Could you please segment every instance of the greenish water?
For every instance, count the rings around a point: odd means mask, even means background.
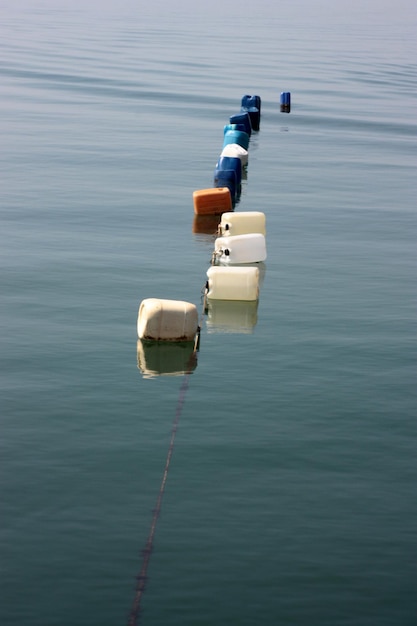
[[[1,149],[0,211],[1,321],[0,623],[9,626],[127,624],[164,469],[177,410],[181,414],[141,605],[143,625],[411,625],[415,623],[416,425],[415,209],[416,129],[415,9],[407,1],[378,12],[376,5],[349,4],[337,13],[329,3],[243,6],[226,7],[179,4],[170,13],[163,4],[37,4],[27,1],[0,7]],[[215,235],[195,231],[191,192],[212,185],[214,167],[221,149],[223,128],[246,92],[262,97],[261,129],[251,137],[247,174],[236,210],[266,212],[268,257],[262,270],[260,297],[255,311],[220,310],[217,318],[204,318],[198,362],[182,398],[183,377],[147,377],[138,367],[136,320],[139,303],[146,297],[184,299],[200,306]],[[280,91],[292,92],[291,114],[278,112]]]

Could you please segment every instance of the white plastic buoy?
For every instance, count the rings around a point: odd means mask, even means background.
[[[248,151],[243,147],[236,143],[232,143],[225,146],[222,151],[220,156],[226,156],[240,158],[242,166],[247,165],[248,161]]]
[[[266,257],[266,248],[265,237],[260,233],[250,233],[240,235],[219,237],[215,241],[215,246],[214,255],[221,264],[227,264],[252,263],[265,261]]]
[[[221,300],[235,300],[248,301],[257,300],[259,295],[259,269],[252,266],[248,267],[212,266],[207,270],[208,286],[207,298]]]
[[[184,301],[169,300],[163,299],[149,298],[142,301],[139,307],[137,323],[137,332],[139,339],[154,341],[170,341],[174,342],[187,341],[194,341],[198,327],[198,313],[195,305]]]
[[[197,366],[197,356],[194,350],[194,344],[190,342],[183,342],[179,343],[171,342],[149,342],[137,340],[137,360],[138,368],[141,372],[144,378],[152,378],[160,376],[179,376],[188,374],[195,370]]]
[[[219,231],[223,236],[228,235],[236,235],[252,233],[260,233],[266,236],[266,219],[264,213],[256,211],[250,211],[246,212],[228,212],[222,214],[219,226]]]

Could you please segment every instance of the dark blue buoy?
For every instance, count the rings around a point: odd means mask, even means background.
[[[238,184],[236,178],[236,171],[233,169],[216,169],[214,173],[214,179],[213,186],[218,188],[219,187],[223,188],[226,187],[229,189],[232,201],[234,205],[237,195]]]
[[[261,99],[259,95],[244,95],[242,98],[241,104],[242,108],[247,109],[251,108],[252,107],[256,107],[259,111],[260,114],[261,110]]]
[[[290,92],[282,92],[280,96],[280,110],[281,112],[290,113],[291,107],[291,96]]]
[[[252,96],[250,95],[243,95],[241,103],[242,111],[247,111],[250,117],[251,122],[252,130],[259,131],[260,125],[261,103],[261,98],[257,95]]]
[[[242,111],[236,115],[232,115],[229,120],[230,124],[244,124],[245,126],[245,130],[250,137],[252,131],[252,127],[249,114],[247,111]]]
[[[255,131],[259,131],[260,123],[260,114],[259,110],[255,107],[245,108],[242,107],[242,111],[246,111],[249,115],[251,123],[252,130]]]
[[[248,150],[249,144],[250,139],[248,134],[244,131],[238,130],[227,130],[224,134],[223,149],[227,145],[232,144],[237,144],[242,147],[246,150]]]
[[[242,166],[241,159],[237,157],[221,156],[220,157],[217,163],[215,172],[222,170],[228,170],[230,169],[235,171],[236,175],[236,181],[238,186],[241,182],[242,178]]]

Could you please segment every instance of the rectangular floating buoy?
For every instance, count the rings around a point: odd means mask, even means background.
[[[232,124],[243,124],[245,125],[245,129],[250,138],[252,131],[252,127],[250,118],[249,113],[245,110],[241,110],[241,112],[237,114],[233,115],[229,118],[229,123]]]
[[[234,170],[236,175],[236,184],[240,185],[242,178],[242,163],[240,157],[226,156],[220,156],[216,164],[215,173],[216,173],[220,170]]]
[[[291,93],[289,92],[282,92],[280,96],[280,110],[281,112],[290,113],[291,109]]]
[[[239,235],[218,237],[215,241],[215,248],[214,253],[221,265],[226,264],[253,263],[266,261],[266,248],[265,235],[258,233],[248,233]]]
[[[228,212],[222,214],[219,226],[219,231],[222,236],[231,235],[238,235],[250,233],[260,233],[266,236],[266,220],[264,212],[252,211],[247,212]]]
[[[241,104],[242,108],[247,109],[251,107],[256,107],[261,113],[261,99],[259,95],[247,95],[247,94],[242,97]]]
[[[259,295],[259,268],[251,266],[247,267],[236,266],[238,267],[226,266],[212,266],[207,270],[208,284],[207,299],[225,300],[248,301],[257,300]]]
[[[195,305],[184,301],[169,300],[165,299],[148,298],[142,301],[139,307],[137,323],[137,332],[139,339],[151,341],[169,341],[173,342],[188,341],[194,341],[198,327],[198,313]]]
[[[194,212],[198,215],[218,215],[232,210],[232,199],[230,191],[228,187],[220,187],[214,188],[215,187],[193,191]]]
[[[257,131],[259,131],[260,127],[260,112],[258,108],[253,106],[252,107],[244,106],[242,104],[242,111],[244,111],[248,113],[251,121],[252,130]]]
[[[227,124],[225,125],[224,126],[224,133],[225,135],[227,131],[232,130],[237,130],[241,131],[246,132],[246,125],[244,124]]]
[[[224,146],[220,155],[220,157],[226,156],[231,157],[239,158],[241,161],[242,167],[248,164],[248,159],[248,150],[247,150],[238,144],[234,143],[231,143]]]
[[[214,173],[213,184],[214,187],[228,187],[232,198],[232,202],[235,201],[238,194],[238,190],[236,173],[236,169],[216,169]]]
[[[241,146],[246,150],[248,150],[250,140],[250,136],[246,131],[236,130],[227,130],[224,135],[223,144],[223,148],[230,144],[230,143],[237,144]]]

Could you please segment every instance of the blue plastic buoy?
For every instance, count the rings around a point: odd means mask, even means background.
[[[252,128],[249,113],[246,111],[242,111],[239,113],[231,116],[229,120],[230,124],[244,124],[245,126],[245,130],[250,137],[252,130]]]
[[[255,131],[259,131],[260,125],[260,113],[258,108],[256,107],[250,107],[248,108],[242,107],[242,111],[246,111],[249,115],[251,123],[252,130]]]
[[[229,130],[237,130],[246,132],[246,126],[243,124],[226,124],[224,127],[224,134]]]
[[[238,185],[241,183],[242,177],[242,166],[241,159],[237,157],[224,156],[220,156],[217,163],[215,168],[216,172],[222,170],[228,170],[230,169],[235,171],[236,175],[236,181]]]
[[[214,179],[213,186],[222,188],[226,187],[229,189],[232,200],[234,204],[237,196],[238,186],[236,176],[236,171],[233,169],[216,169],[214,173]]]
[[[261,98],[257,95],[252,96],[250,95],[245,95],[242,97],[241,106],[243,111],[248,111],[250,118],[253,131],[258,131],[260,127],[261,105]]]
[[[242,147],[246,150],[248,150],[250,138],[248,134],[244,131],[238,130],[226,130],[224,135],[223,148],[227,145],[233,143],[237,144]]]
[[[280,111],[283,112],[289,113],[291,109],[291,96],[290,92],[282,92],[280,96]]]
[[[261,113],[261,99],[259,95],[244,95],[242,98],[241,104],[242,108],[249,109],[247,108],[256,107]]]

